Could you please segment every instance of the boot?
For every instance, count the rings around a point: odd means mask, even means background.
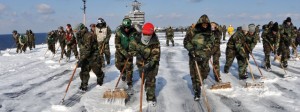
[[[128,85],[128,87],[127,91],[128,95],[133,95],[134,93],[133,86],[132,85]]]
[[[87,91],[87,86],[83,86],[81,85],[79,89],[82,91]]]
[[[103,84],[103,78],[97,78],[97,84],[100,86],[104,85]]]
[[[147,98],[147,101],[148,105],[153,106],[151,107],[155,107],[157,102],[155,96],[154,98],[150,100],[150,99]]]
[[[244,80],[248,78],[248,75],[246,74],[243,75],[239,77],[240,80]]]
[[[199,101],[200,100],[201,90],[199,86],[199,89],[194,89],[194,99],[195,101]]]
[[[122,76],[122,81],[125,81],[126,79],[126,74],[123,73]]]

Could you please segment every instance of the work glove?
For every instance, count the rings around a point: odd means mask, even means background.
[[[77,61],[77,64],[78,68],[82,66],[82,62],[80,61],[81,60]]]
[[[150,63],[148,63],[143,66],[143,71],[144,73],[148,73],[150,71],[151,67]]]

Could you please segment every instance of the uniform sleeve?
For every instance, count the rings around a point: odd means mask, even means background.
[[[137,52],[138,45],[136,40],[132,40],[129,44],[129,52],[132,56],[136,56]]]
[[[83,37],[83,41],[84,41],[82,46],[81,47],[83,48],[80,48],[80,60],[82,61],[87,59],[87,56],[88,58],[91,54],[91,50],[93,45],[92,38],[93,38],[92,35],[87,35],[89,36]]]
[[[160,52],[161,52],[160,48],[160,44],[158,44],[154,45],[154,46],[151,52],[152,52],[152,57],[150,58],[152,58],[150,62],[149,61],[150,66],[154,66],[156,63],[157,65],[160,60]]]
[[[189,52],[193,50],[193,46],[191,41],[192,35],[191,29],[190,28],[187,32],[187,33],[183,41],[184,47],[184,48],[188,50]]]

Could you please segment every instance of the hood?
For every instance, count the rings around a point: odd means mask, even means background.
[[[210,21],[207,15],[206,16],[205,14],[201,16],[198,20],[195,26],[195,30],[198,32],[209,33],[211,32],[211,26]],[[207,28],[203,28],[202,25],[203,23],[207,23],[208,25],[208,27]]]

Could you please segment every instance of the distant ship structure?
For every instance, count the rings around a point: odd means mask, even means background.
[[[140,32],[141,28],[145,22],[145,14],[144,12],[140,10],[141,4],[141,3],[136,0],[134,0],[132,4],[132,11],[130,11],[128,15],[125,16],[125,18],[128,18],[132,20],[132,23],[135,28],[137,28],[138,32],[139,30]]]

